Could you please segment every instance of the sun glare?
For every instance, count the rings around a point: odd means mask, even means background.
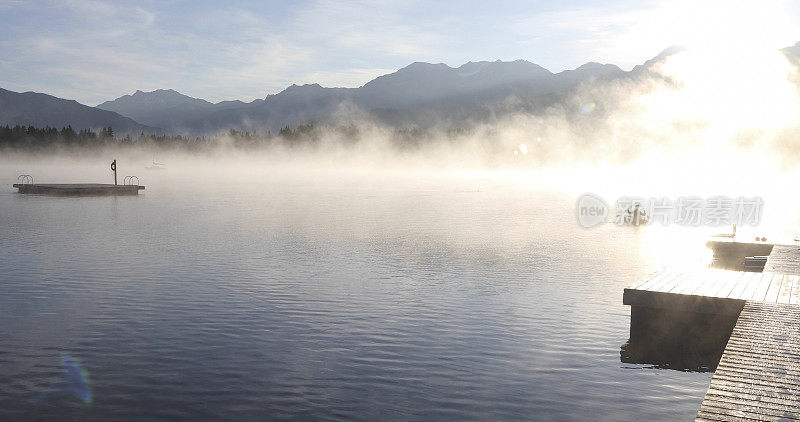
[[[652,22],[668,43],[680,45],[684,50],[670,57],[655,69],[669,81],[660,89],[649,90],[634,99],[637,111],[634,122],[658,134],[669,134],[670,141],[678,145],[720,148],[768,146],[783,129],[797,126],[800,113],[796,70],[779,49],[793,45],[797,24],[786,10],[791,4],[783,1],[761,2],[713,2],[676,2],[659,10],[657,15],[664,18],[658,23]],[[653,40],[642,37],[648,44]],[[651,35],[657,29],[650,28]]]

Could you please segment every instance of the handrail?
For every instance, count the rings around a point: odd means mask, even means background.
[[[125,176],[123,180],[123,185],[127,185],[138,186],[140,183],[140,181],[138,177],[133,175]],[[135,178],[136,182],[135,185],[133,181]]]
[[[33,184],[34,179],[31,175],[23,174],[22,174],[18,176],[17,180],[17,184]]]

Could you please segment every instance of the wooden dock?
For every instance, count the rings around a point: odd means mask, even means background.
[[[25,194],[34,194],[64,196],[98,196],[121,195],[138,195],[139,190],[144,190],[146,186],[138,185],[93,184],[41,184],[23,183],[21,184],[13,184],[13,187],[18,188],[18,193]]]
[[[776,246],[767,259],[767,272],[752,272],[706,269],[694,272],[661,271],[644,278],[624,290],[623,303],[631,306],[631,335],[633,339],[635,326],[650,331],[659,326],[649,321],[635,321],[647,318],[656,320],[661,326],[677,315],[695,315],[692,324],[713,321],[728,338],[710,385],[697,416],[697,420],[706,421],[761,420],[800,420],[800,246]],[[662,333],[656,332],[652,338],[664,337]],[[699,339],[707,335],[701,332]],[[716,337],[720,333],[709,333]]]
[[[800,420],[800,324],[800,306],[748,301],[741,312],[701,406],[696,421],[766,420],[783,421]]]

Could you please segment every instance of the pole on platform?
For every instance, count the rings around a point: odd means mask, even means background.
[[[117,174],[116,159],[114,159],[111,164],[111,169],[113,170],[114,174],[114,184],[117,185]]]

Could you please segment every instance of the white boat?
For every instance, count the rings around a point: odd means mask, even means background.
[[[152,162],[152,166],[145,166],[145,169],[150,170],[164,170],[166,169],[165,164],[161,163],[155,161],[155,155]]]

